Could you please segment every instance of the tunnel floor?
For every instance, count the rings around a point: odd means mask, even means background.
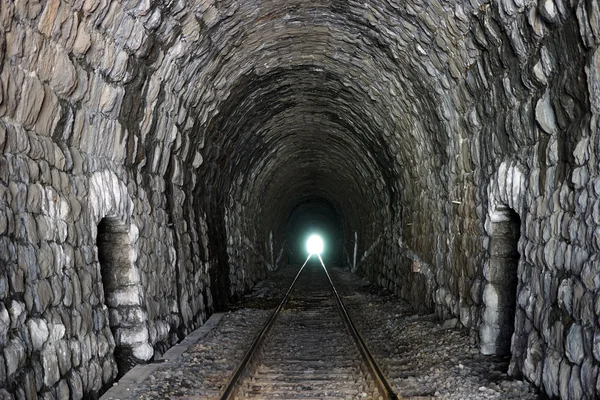
[[[423,399],[432,398],[457,399],[543,399],[529,382],[507,377],[508,358],[481,356],[473,339],[463,331],[453,327],[453,321],[438,321],[431,315],[416,315],[406,302],[344,269],[329,268],[333,281],[341,295],[355,323],[397,394],[403,398]],[[176,358],[162,360],[158,369],[144,380],[128,390],[128,399],[216,399],[255,336],[291,283],[299,266],[288,266],[275,273],[268,279],[258,284],[251,292],[238,302],[230,305],[213,329]],[[106,394],[102,399],[117,399]]]

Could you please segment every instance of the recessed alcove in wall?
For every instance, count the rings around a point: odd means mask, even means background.
[[[480,332],[481,353],[491,355],[511,355],[511,341],[514,330],[517,286],[518,282],[518,266],[520,257],[517,246],[520,235],[520,228],[521,224],[519,215],[512,209],[505,205],[498,205],[492,217],[492,223],[489,258],[483,272],[486,283],[484,287],[483,300],[485,307],[483,311],[483,321]]]
[[[152,350],[148,343],[148,333],[146,324],[147,316],[141,300],[139,285],[140,281],[137,268],[132,261],[132,251],[129,234],[130,226],[117,219],[111,218],[104,218],[99,222],[97,238],[98,258],[105,302],[108,309],[110,327],[115,340],[114,356],[118,369],[117,380],[136,364],[149,359],[152,355]]]

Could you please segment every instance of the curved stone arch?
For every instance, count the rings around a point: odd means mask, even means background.
[[[101,285],[104,296],[104,307],[109,317],[109,324],[115,340],[114,356],[117,362],[119,377],[135,364],[150,360],[154,354],[154,348],[150,345],[144,294],[137,263],[139,228],[132,222],[133,202],[128,194],[126,184],[110,171],[92,173],[88,196],[92,230],[92,238],[97,245],[96,249],[98,257],[98,275],[100,279],[96,284]]]
[[[507,207],[515,211],[522,218],[525,214],[526,170],[520,164],[515,161],[505,161],[500,164],[497,172],[491,178],[487,188],[488,208],[488,212],[485,223],[486,234],[491,235],[492,228],[491,222],[500,222],[504,217]]]
[[[487,188],[488,208],[485,223],[485,230],[488,240],[484,241],[485,258],[483,268],[483,283],[481,320],[480,331],[480,350],[483,354],[494,355],[506,355],[511,354],[512,346],[512,338],[514,331],[519,267],[523,260],[519,245],[522,222],[525,216],[526,170],[515,161],[503,161],[496,172],[491,178]]]

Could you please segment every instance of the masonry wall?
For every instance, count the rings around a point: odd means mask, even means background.
[[[516,303],[510,373],[528,378],[550,395],[562,398],[594,398],[598,385],[599,304],[598,299],[599,271],[597,163],[598,145],[598,5],[593,2],[577,2],[572,6],[557,1],[519,7],[507,1],[480,6],[469,29],[468,49],[480,52],[468,65],[465,78],[439,99],[447,129],[452,132],[447,161],[432,167],[418,163],[414,166],[424,184],[402,200],[405,210],[399,233],[388,246],[386,267],[378,280],[413,302],[418,310],[427,304],[441,319],[456,318],[476,335],[485,351],[500,317],[491,310],[498,303]],[[490,283],[494,276],[501,273],[490,259],[494,219],[500,206],[507,206],[519,215],[521,222],[520,229],[517,295],[514,299],[501,298]]]
[[[206,215],[192,197],[198,179],[191,172],[198,161],[190,160],[175,121],[166,117],[167,109],[153,111],[152,95],[163,97],[164,85],[145,80],[156,70],[147,66],[158,57],[157,36],[151,37],[152,17],[138,22],[122,3],[51,1],[39,3],[3,1],[0,5],[0,66],[0,297],[0,394],[26,398],[80,398],[97,394],[135,363],[148,362],[202,323],[212,309]],[[127,266],[99,265],[97,229],[103,219],[120,226],[126,231]],[[152,146],[143,139],[148,128],[158,133]],[[109,291],[104,274],[120,282]],[[114,360],[120,349],[124,360]]]

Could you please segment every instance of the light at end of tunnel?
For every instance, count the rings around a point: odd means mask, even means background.
[[[321,254],[323,250],[323,241],[319,235],[312,235],[308,238],[307,243],[307,250],[311,255],[314,254]]]

